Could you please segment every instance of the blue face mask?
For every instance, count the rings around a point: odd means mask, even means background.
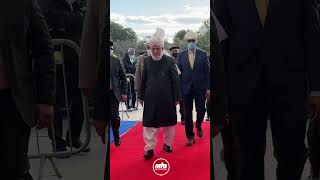
[[[195,49],[196,47],[196,46],[195,42],[189,42],[188,45],[188,49]]]

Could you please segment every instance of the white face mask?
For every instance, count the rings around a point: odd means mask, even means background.
[[[130,55],[129,58],[130,58],[130,62],[133,63],[135,60],[135,56],[134,55]]]

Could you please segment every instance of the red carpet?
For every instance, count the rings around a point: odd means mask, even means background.
[[[143,156],[144,154],[144,143],[142,133],[143,128],[141,122],[140,122],[127,133],[122,136],[122,143],[120,147],[116,147],[111,143],[110,150],[110,166],[111,180],[125,180],[129,179],[140,180],[152,180],[156,179],[171,180],[175,180],[179,179],[186,180],[210,180],[210,126],[209,122],[203,122],[203,136],[200,140],[195,134],[195,144],[190,147],[186,146],[186,140],[184,126],[179,123],[176,127],[176,131],[175,140],[172,153],[168,153],[163,150],[163,130],[160,131],[158,138],[158,144],[155,150],[155,156],[149,160],[144,160]],[[156,175],[153,171],[153,162],[159,158],[164,158],[169,161],[170,167],[168,174],[161,176]]]

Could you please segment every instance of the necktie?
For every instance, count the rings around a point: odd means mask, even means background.
[[[261,25],[264,25],[267,14],[268,0],[255,0],[256,4],[256,8],[257,8],[261,23],[263,24]]]
[[[189,50],[189,62],[192,70],[193,70],[194,62],[194,54],[193,50]]]

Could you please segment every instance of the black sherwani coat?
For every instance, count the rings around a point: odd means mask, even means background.
[[[144,127],[152,127],[156,128],[177,125],[177,118],[176,107],[175,102],[179,101],[181,97],[179,79],[178,73],[173,59],[169,57],[164,55],[160,61],[154,61],[151,56],[146,57],[144,61],[144,68],[142,73],[141,88],[141,94],[140,99],[144,101],[143,124]]]

